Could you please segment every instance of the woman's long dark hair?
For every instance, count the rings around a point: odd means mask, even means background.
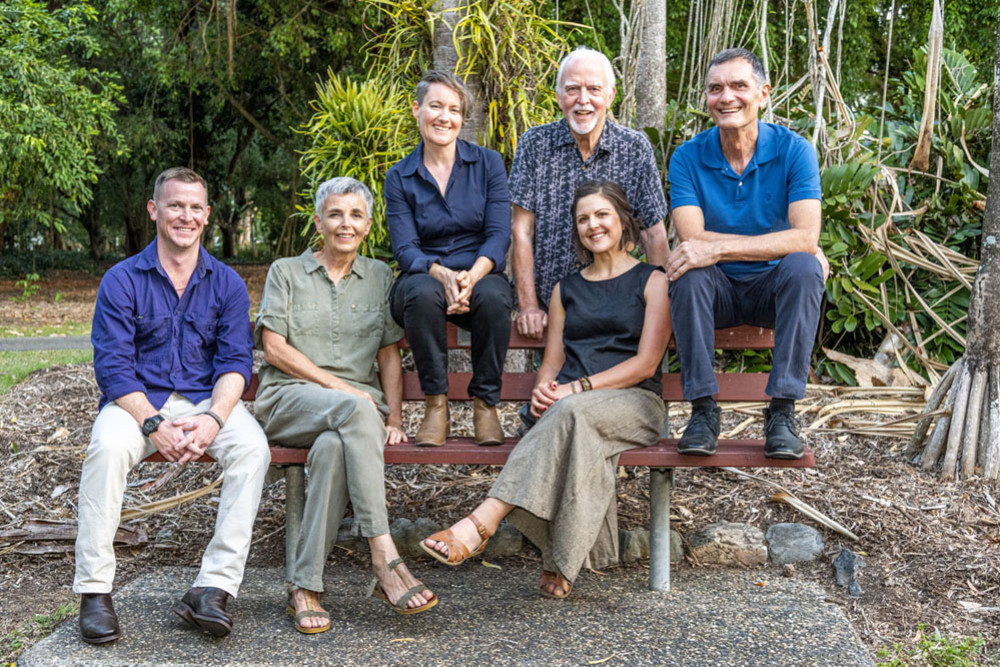
[[[587,181],[579,186],[574,193],[571,206],[572,226],[572,238],[574,247],[581,263],[588,264],[593,261],[593,253],[583,246],[576,224],[576,211],[578,203],[582,198],[592,195],[600,195],[610,202],[615,210],[621,222],[622,228],[622,234],[619,247],[624,250],[629,251],[639,243],[640,237],[640,229],[638,220],[634,215],[625,192],[617,183],[607,180]]]

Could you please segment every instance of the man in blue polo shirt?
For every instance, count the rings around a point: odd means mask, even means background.
[[[74,592],[81,595],[79,627],[83,641],[99,645],[117,640],[122,634],[110,595],[115,572],[114,537],[119,524],[128,470],[155,451],[180,466],[207,453],[222,465],[224,477],[213,536],[203,556],[200,571],[193,586],[172,609],[190,625],[219,637],[230,633],[233,619],[226,613],[226,601],[239,590],[270,454],[262,429],[239,401],[251,374],[252,350],[248,295],[244,282],[233,270],[211,257],[199,243],[210,213],[204,179],[188,168],[170,168],[158,176],[147,209],[158,235],[142,252],[117,264],[106,273],[99,286],[92,330],[95,376],[102,395],[81,475]]]
[[[676,150],[670,162],[669,175],[672,215],[680,243],[667,262],[672,319],[685,399],[692,402],[692,415],[677,448],[683,454],[708,455],[715,454],[721,413],[713,397],[719,390],[713,370],[715,328],[749,324],[775,328],[774,360],[766,391],[772,400],[765,412],[765,456],[793,460],[804,454],[794,419],[794,400],[804,398],[810,358],[819,319],[827,263],[817,244],[821,222],[821,191],[817,157],[811,144],[786,128],[758,121],[758,111],[768,100],[770,88],[761,61],[746,49],[729,49],[713,57],[706,72],[706,103],[715,126],[691,139]]]

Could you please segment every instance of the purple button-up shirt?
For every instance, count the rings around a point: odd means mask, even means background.
[[[98,292],[92,329],[95,375],[101,392],[100,407],[129,393],[143,391],[153,406],[159,410],[173,391],[195,403],[210,397],[215,383],[221,374],[237,371],[248,383],[252,366],[252,341],[249,317],[249,298],[245,284],[237,273],[201,248],[197,265],[182,296],[178,297],[175,288],[158,260],[155,238],[142,252],[115,265],[103,277]]]

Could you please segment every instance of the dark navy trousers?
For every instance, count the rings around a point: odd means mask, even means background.
[[[446,301],[444,286],[428,273],[399,275],[389,296],[391,313],[396,322],[403,327],[414,358],[422,390],[425,395],[446,394],[448,390],[446,320],[471,332],[471,357],[473,373],[468,390],[470,395],[478,397],[490,405],[495,405],[500,401],[502,372],[510,337],[513,295],[509,280],[502,274],[487,275],[474,285],[470,298],[470,312],[458,315],[446,315]]]
[[[713,369],[715,329],[747,324],[775,329],[775,343],[772,369],[765,392],[772,398],[799,399],[804,397],[811,355],[819,322],[824,286],[821,264],[811,253],[793,253],[784,257],[773,269],[741,279],[730,278],[717,265],[689,270],[669,286],[670,309],[681,373],[683,396],[688,401],[717,394],[718,386]]]

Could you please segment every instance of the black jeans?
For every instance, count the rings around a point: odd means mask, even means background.
[[[428,274],[402,274],[397,278],[390,295],[391,316],[404,328],[413,356],[424,395],[446,394],[448,390],[446,320],[471,332],[471,355],[473,374],[468,390],[470,395],[478,397],[490,405],[495,405],[500,401],[501,378],[511,329],[512,290],[508,279],[499,273],[483,277],[473,288],[470,299],[470,312],[457,315],[446,315],[446,303],[444,287],[438,280]]]
[[[715,329],[745,324],[775,328],[773,364],[765,392],[773,398],[798,399],[804,398],[811,355],[819,322],[824,286],[821,265],[814,255],[807,253],[793,253],[784,257],[773,269],[741,279],[731,279],[716,265],[690,270],[669,286],[670,309],[680,366],[684,399],[691,400],[712,395],[719,391],[713,370]]]

